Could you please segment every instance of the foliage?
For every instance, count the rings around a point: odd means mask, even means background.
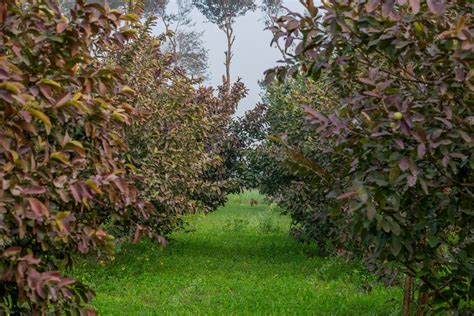
[[[260,6],[261,9],[264,14],[265,20],[265,24],[270,27],[273,23],[273,18],[280,14],[283,8],[283,0],[263,0]]]
[[[206,170],[201,180],[216,185],[216,189],[211,189],[204,186],[202,190],[197,191],[195,197],[204,203],[209,210],[214,210],[221,206],[226,202],[228,194],[240,192],[243,187],[238,174],[238,170],[242,156],[242,147],[233,130],[234,124],[233,116],[237,108],[238,104],[247,94],[247,90],[244,84],[239,80],[231,86],[229,91],[226,85],[219,87],[217,97],[213,96],[213,89],[202,90],[204,98],[208,100],[207,107],[209,112],[215,119],[212,132],[206,141],[205,148],[206,152],[211,153],[217,163],[210,165]]]
[[[143,15],[147,17],[155,16],[157,15],[161,15],[161,13],[166,11],[167,5],[169,4],[169,0],[142,0],[143,2]]]
[[[193,9],[191,0],[178,0],[177,5],[178,9],[176,13],[171,13],[166,11],[166,7],[157,10],[158,16],[163,23],[166,33],[171,35],[165,44],[163,50],[172,54],[174,64],[179,67],[185,70],[189,75],[200,78],[205,78],[208,71],[208,51],[204,46],[202,39],[203,32],[199,32],[195,30],[195,24],[190,16]]]
[[[189,75],[199,78],[206,78],[208,71],[208,50],[204,46],[202,38],[203,33],[195,30],[188,30],[175,33],[174,38],[175,42],[173,43],[177,46],[169,46],[171,52],[175,51],[175,62],[177,66],[187,71]]]
[[[89,300],[94,293],[81,283],[56,271],[72,264],[72,255],[96,252],[107,253],[111,251],[113,237],[103,229],[102,223],[111,216],[129,223],[138,222],[148,217],[152,211],[151,205],[140,198],[127,162],[120,154],[126,147],[123,141],[123,127],[133,119],[134,110],[126,101],[133,91],[124,84],[121,69],[105,66],[97,55],[102,51],[120,46],[133,37],[136,17],[105,8],[96,4],[85,4],[80,0],[68,18],[62,16],[56,2],[43,0],[27,1],[7,0],[0,5],[0,123],[0,279],[0,313],[33,314],[58,313],[62,310],[93,312],[82,305]]]
[[[223,84],[226,92],[230,91],[231,75],[231,63],[233,56],[233,47],[235,40],[233,26],[236,17],[245,15],[249,10],[252,11],[256,9],[256,6],[253,0],[192,0],[194,5],[207,19],[207,20],[216,25],[225,33],[227,41],[227,48],[225,52],[225,74],[223,77]]]
[[[473,198],[473,135],[474,47],[472,19],[473,4],[466,1],[377,1],[326,1],[319,9],[310,0],[306,2],[307,15],[291,13],[280,18],[274,28],[275,40],[282,38],[290,52],[289,67],[276,69],[268,74],[281,77],[300,72],[328,85],[323,96],[337,96],[323,101],[332,112],[315,111],[312,107],[304,106],[309,123],[315,126],[321,140],[331,145],[329,155],[344,157],[330,177],[326,187],[332,191],[332,196],[340,195],[341,211],[353,213],[355,231],[367,247],[369,256],[380,261],[400,264],[408,275],[405,300],[405,315],[409,312],[411,277],[419,280],[419,304],[416,308],[421,311],[430,310],[472,311],[474,263]]]
[[[153,19],[149,19],[139,34],[138,38],[114,54],[110,62],[126,69],[125,77],[127,82],[137,93],[130,103],[140,112],[140,117],[126,130],[126,139],[130,149],[129,154],[142,177],[139,186],[140,190],[154,205],[157,211],[154,216],[144,221],[143,225],[151,227],[160,235],[169,234],[173,229],[182,224],[182,215],[191,213],[212,211],[225,202],[229,178],[223,173],[225,160],[221,155],[222,147],[226,142],[227,136],[225,131],[241,97],[245,94],[245,87],[239,83],[234,86],[231,93],[214,96],[212,88],[194,87],[201,82],[189,78],[181,68],[174,67],[173,55],[161,52],[164,37],[158,38],[151,35],[149,31],[153,23]]]
[[[323,189],[326,184],[325,180],[304,169],[298,168],[290,163],[295,155],[303,155],[317,161],[326,167],[337,166],[336,161],[341,158],[328,155],[328,144],[321,142],[314,131],[307,128],[301,103],[310,103],[319,110],[323,110],[323,106],[318,106],[317,98],[323,88],[304,78],[299,78],[280,84],[274,84],[266,88],[264,99],[266,105],[260,104],[254,110],[247,112],[245,117],[239,121],[239,137],[245,140],[245,147],[246,169],[242,176],[249,187],[256,187],[263,193],[271,197],[292,219],[292,227],[291,232],[298,240],[316,243],[320,252],[324,254],[346,254],[357,250],[357,243],[351,238],[350,229],[350,216],[335,209],[336,203],[326,198],[328,191]],[[284,139],[284,143],[273,141],[278,135]]]
[[[220,29],[224,28],[224,25],[228,19],[234,20],[237,16],[245,15],[249,10],[252,11],[256,9],[255,1],[253,0],[208,0],[193,0],[193,4],[211,23],[216,24]]]

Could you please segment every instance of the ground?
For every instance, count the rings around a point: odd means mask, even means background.
[[[236,315],[261,314],[322,315],[399,315],[403,292],[398,288],[389,288],[377,283],[364,269],[362,263],[336,258],[319,258],[312,247],[298,243],[288,235],[290,220],[279,212],[274,206],[263,203],[261,196],[254,192],[247,193],[231,196],[226,206],[209,215],[196,215],[189,218],[188,232],[178,232],[173,235],[169,245],[164,249],[147,241],[134,245],[127,245],[123,247],[113,263],[103,266],[94,262],[84,262],[75,273],[79,279],[92,286],[98,293],[93,303],[101,315],[152,315],[175,314]],[[366,291],[368,283],[373,287],[370,292]],[[250,205],[252,200],[259,201],[257,205]]]

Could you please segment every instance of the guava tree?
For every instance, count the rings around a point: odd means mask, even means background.
[[[292,12],[280,18],[274,28],[275,40],[284,39],[284,45],[292,48],[288,66],[273,70],[267,74],[282,77],[299,72],[327,85],[317,102],[326,102],[328,110],[320,111],[303,104],[310,125],[314,126],[321,139],[334,142],[331,151],[348,158],[331,177],[327,185],[333,192],[326,197],[339,196],[341,211],[353,213],[355,232],[365,245],[369,256],[381,262],[391,262],[399,264],[408,276],[405,288],[405,314],[409,313],[412,294],[415,284],[420,295],[416,308],[419,312],[444,310],[472,312],[474,264],[474,174],[473,136],[474,132],[474,47],[473,4],[463,0],[450,1],[414,0],[325,1],[317,8],[312,0],[306,0],[306,14]],[[340,181],[350,177],[348,185]]]

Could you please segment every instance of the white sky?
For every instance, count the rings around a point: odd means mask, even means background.
[[[237,111],[236,115],[241,116],[248,110],[253,108],[256,103],[260,101],[260,88],[257,81],[264,79],[263,72],[267,69],[275,66],[277,61],[281,58],[279,51],[275,48],[270,47],[272,36],[270,31],[265,31],[264,16],[261,11],[257,10],[254,12],[249,12],[245,16],[237,18],[234,27],[236,38],[234,46],[234,56],[231,67],[232,82],[240,77],[249,90],[249,94],[247,98],[242,101]],[[204,31],[203,38],[204,45],[209,51],[209,76],[208,85],[216,86],[222,83],[222,76],[225,72],[224,61],[224,52],[226,48],[226,38],[224,33],[215,25],[206,21],[205,17],[201,15],[199,11],[194,9],[192,15],[193,20],[196,22],[196,29],[199,31]],[[298,0],[284,0],[284,6],[296,11],[300,11],[302,7]],[[170,0],[168,10],[175,10],[176,6],[176,1]]]

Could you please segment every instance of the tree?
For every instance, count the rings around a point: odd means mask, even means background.
[[[111,8],[118,9],[125,9],[129,11],[137,10],[142,14],[146,16],[154,15],[158,11],[163,9],[167,4],[169,0],[86,0],[83,2],[90,3],[95,3],[103,5],[108,4]],[[62,12],[66,13],[73,8],[77,1],[78,0],[58,0],[60,8]]]
[[[143,14],[145,17],[149,17],[159,15],[161,15],[162,12],[166,12],[167,5],[169,4],[169,0],[142,0],[143,2]],[[121,0],[124,1],[126,0]]]
[[[181,225],[185,214],[212,212],[225,201],[227,184],[229,179],[225,177],[213,178],[208,177],[209,170],[222,170],[224,159],[221,154],[226,135],[226,127],[246,89],[240,84],[236,84],[232,94],[214,96],[212,89],[197,86],[202,80],[191,78],[179,68],[174,67],[174,59],[171,53],[162,52],[163,36],[157,37],[149,34],[155,20],[152,16],[147,21],[134,41],[115,51],[107,60],[112,66],[119,66],[125,69],[124,75],[131,88],[136,91],[136,96],[129,101],[139,114],[132,125],[127,128],[124,139],[129,145],[129,154],[142,178],[138,186],[143,195],[155,206],[156,211],[153,216],[141,222],[140,226],[152,227],[161,236],[166,235]]]
[[[333,168],[329,172],[338,173],[338,165],[344,163],[343,157],[331,155],[329,149],[334,145],[320,139],[315,131],[307,128],[301,103],[311,104],[312,108],[320,111],[324,110],[325,102],[321,102],[321,91],[325,91],[325,86],[321,83],[316,83],[305,77],[299,76],[295,79],[289,79],[283,83],[275,83],[266,87],[263,100],[266,104],[258,104],[255,109],[246,112],[245,116],[238,120],[239,139],[244,143],[243,153],[245,165],[241,175],[243,182],[252,188],[256,188],[276,203],[292,218],[291,233],[297,240],[318,245],[319,254],[330,255],[359,253],[357,242],[350,233],[350,214],[334,210],[338,202],[325,198],[328,191],[324,190],[326,179],[314,175],[310,170],[314,167],[313,160],[326,169]],[[294,157],[305,156],[308,163],[303,169],[299,164],[292,163]]]
[[[126,7],[127,3],[128,3],[127,0],[112,0],[108,1],[102,0],[87,0],[84,2],[89,3],[97,3],[103,5],[107,2],[111,8],[121,8]],[[71,9],[74,7],[77,2],[76,0],[59,0],[59,5],[62,12],[66,13]]]
[[[177,0],[178,13],[168,13],[166,9],[166,5],[160,7],[156,12],[164,25],[166,33],[171,36],[167,36],[167,44],[163,46],[164,51],[172,53],[174,65],[182,68],[190,75],[199,78],[203,78],[207,76],[208,60],[208,50],[204,47],[202,39],[203,32],[199,32],[193,29],[195,25],[190,16],[192,9],[191,0]]]
[[[223,78],[224,86],[229,89],[231,81],[231,63],[233,55],[233,45],[235,41],[233,26],[236,17],[244,15],[250,10],[251,12],[257,8],[253,0],[193,0],[194,6],[212,23],[218,26],[225,33],[227,41],[227,49],[225,53],[225,74]]]
[[[474,61],[473,6],[466,1],[377,1],[327,1],[318,9],[312,0],[306,0],[306,15],[292,12],[278,19],[274,32],[276,41],[282,37],[286,46],[296,43],[288,66],[268,72],[270,76],[286,77],[300,73],[327,85],[317,102],[326,102],[326,111],[317,111],[311,106],[303,105],[309,125],[313,126],[321,139],[332,143],[328,153],[345,158],[327,180],[328,198],[337,197],[341,211],[353,213],[354,230],[365,246],[369,256],[377,261],[397,263],[407,275],[405,290],[404,314],[408,315],[413,307],[420,313],[442,311],[472,313],[472,299],[474,291],[473,191],[473,116],[474,76],[472,65]],[[415,284],[418,290],[418,304],[414,306],[412,299]],[[313,161],[316,176],[325,169]],[[295,163],[308,161],[301,156]]]
[[[262,10],[265,15],[265,23],[269,26],[273,24],[273,18],[280,14],[283,8],[283,0],[263,0],[261,6],[260,6]]]
[[[208,51],[204,46],[202,39],[203,32],[199,32],[194,29],[195,24],[190,17],[192,9],[191,0],[177,0],[178,13],[168,13],[169,7],[168,8],[169,0],[135,0],[131,2],[128,0],[113,0],[109,1],[101,0],[86,0],[90,3],[99,3],[103,4],[107,2],[111,8],[121,8],[129,11],[133,8],[139,8],[139,12],[145,17],[157,16],[163,24],[168,35],[173,35],[165,38],[166,42],[162,47],[163,51],[171,53],[173,57],[173,64],[185,70],[188,74],[197,78],[204,78],[207,76],[208,62]],[[67,13],[75,4],[77,0],[60,0],[60,6],[63,12]]]
[[[99,50],[116,49],[133,38],[138,17],[79,1],[74,7],[68,20],[62,15],[56,2],[47,0],[25,1],[6,0],[0,6],[0,43],[1,49],[0,68],[0,196],[0,314],[29,315],[59,314],[63,312],[90,314],[91,310],[85,306],[95,293],[79,281],[67,276],[66,268],[72,266],[74,256],[90,254],[110,254],[113,250],[113,237],[102,225],[111,217],[119,219],[130,227],[150,216],[154,211],[152,205],[143,199],[134,184],[137,180],[132,166],[122,154],[127,149],[124,140],[124,127],[135,119],[134,110],[127,102],[133,91],[124,83],[121,69],[107,66],[94,53]]]

